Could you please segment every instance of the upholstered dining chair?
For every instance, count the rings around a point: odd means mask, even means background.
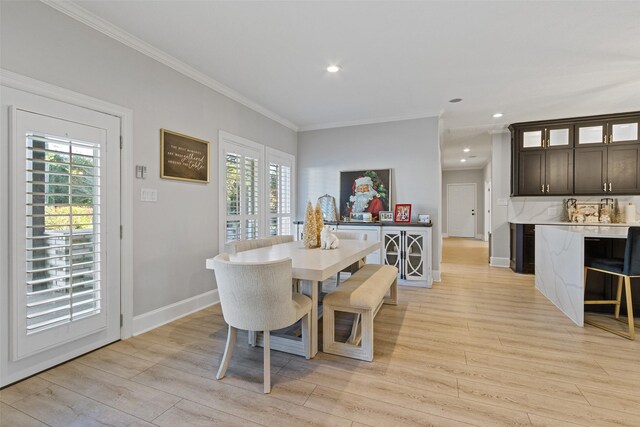
[[[332,233],[340,240],[367,240],[367,235],[364,233],[352,232],[340,231],[336,231]],[[354,273],[364,266],[366,262],[365,257],[337,273],[336,282],[336,286],[339,286],[340,282],[340,272],[346,272],[352,274]]]
[[[272,243],[269,239],[265,238],[258,238],[260,239],[240,240],[234,241],[226,243],[224,248],[225,252],[230,254],[234,254],[245,251],[264,247],[272,245]]]
[[[237,263],[229,261],[229,254],[223,253],[214,258],[214,268],[224,320],[228,325],[228,336],[222,361],[216,376],[217,380],[224,377],[232,356],[238,329],[250,331],[264,331],[264,393],[270,393],[270,331],[287,327],[302,319],[302,337],[306,358],[310,358],[311,344],[310,340],[311,310],[312,304],[311,299],[301,294],[291,294],[292,274],[292,259],[286,259],[265,263]]]
[[[624,258],[593,258],[585,260],[584,280],[585,290],[586,292],[587,274],[588,270],[598,271],[607,274],[613,275],[618,277],[617,291],[615,300],[584,300],[585,305],[596,304],[615,305],[614,315],[615,319],[619,319],[623,283],[624,283],[627,311],[628,334],[609,327],[601,323],[585,318],[584,323],[603,329],[631,340],[635,340],[634,321],[632,304],[631,281],[632,278],[640,278],[640,227],[629,227],[626,243]]]

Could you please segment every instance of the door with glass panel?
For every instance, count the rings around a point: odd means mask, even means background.
[[[10,329],[9,381],[14,381],[120,338],[120,120],[116,117],[62,103],[46,100],[41,106],[11,107],[11,192]]]

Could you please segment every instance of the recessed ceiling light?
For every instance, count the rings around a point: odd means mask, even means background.
[[[470,148],[465,148],[464,147],[463,152],[466,152],[464,153],[470,152]]]
[[[449,100],[450,103],[458,103],[462,101],[462,98],[454,98]]]
[[[498,112],[498,113],[493,114],[492,118],[493,117],[494,118],[499,118],[503,117],[503,113]]]
[[[460,159],[460,162],[464,163],[464,162],[468,161],[467,160],[463,158],[464,159]]]
[[[331,73],[335,73],[339,71],[340,71],[341,68],[337,65],[329,65],[326,70]]]

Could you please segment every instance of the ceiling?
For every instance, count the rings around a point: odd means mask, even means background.
[[[485,127],[474,127],[470,128],[448,129],[444,131],[443,137],[444,143],[441,149],[441,162],[443,170],[448,170],[477,169],[482,168],[490,161],[492,150],[492,142],[490,130]],[[469,149],[469,152],[464,152],[465,148]],[[465,158],[465,162],[460,161]]]
[[[330,1],[75,1],[71,5],[80,7],[173,58],[237,96],[293,128],[302,130],[440,115],[446,129],[443,156],[444,163],[459,157],[449,157],[448,144],[468,144],[460,138],[488,139],[487,131],[513,122],[604,113],[640,110],[640,2],[596,2],[412,1]],[[325,71],[328,64],[339,64],[343,69],[334,75]],[[491,117],[497,110],[505,114],[500,120]],[[458,97],[464,100],[454,105],[447,100]]]

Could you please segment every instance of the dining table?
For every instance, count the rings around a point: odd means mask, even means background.
[[[311,318],[316,320],[311,322],[311,357],[315,356],[318,351],[319,325],[318,321],[321,317],[320,302],[320,288],[319,283],[326,281],[347,267],[382,247],[381,241],[353,240],[340,240],[339,247],[334,249],[306,248],[302,241],[294,241],[245,251],[229,255],[231,262],[269,262],[288,258],[292,259],[292,278],[301,281],[301,291],[312,299]],[[272,334],[270,344],[272,349],[303,356],[305,355],[304,346],[301,338],[295,336]],[[206,259],[206,269],[214,269],[214,258]],[[262,345],[262,335],[253,335],[254,339],[253,344]],[[250,342],[252,337],[250,330]]]

